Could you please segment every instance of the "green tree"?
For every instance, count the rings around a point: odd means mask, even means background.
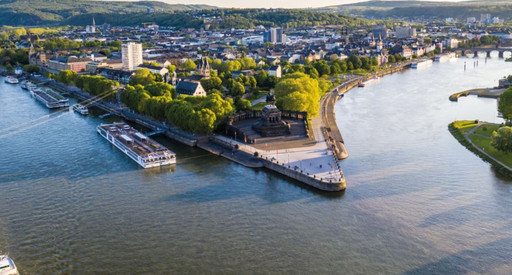
[[[201,84],[205,90],[205,91],[209,92],[213,90],[222,90],[222,80],[221,78],[216,76],[213,76],[208,79],[203,78],[203,79],[200,80]]]
[[[508,152],[512,152],[512,127],[504,126],[506,127],[500,127],[496,132],[495,130],[492,134],[492,138],[491,145],[497,149],[499,151]]]
[[[190,130],[195,133],[204,134],[208,134],[213,133],[213,132],[215,128],[215,123],[217,119],[216,116],[211,110],[207,109],[202,109],[193,112],[191,122],[192,122]]]
[[[196,69],[196,65],[193,60],[187,59],[186,61],[181,64],[181,65],[184,70],[191,71]]]
[[[37,65],[33,64],[26,64],[28,65],[24,65],[23,68],[24,71],[30,74],[33,73],[38,73],[40,72],[40,68]]]
[[[170,76],[171,75],[175,72],[176,68],[176,66],[171,64],[172,65],[170,65],[167,67],[169,71]]]
[[[206,108],[210,110],[215,114],[217,119],[222,120],[226,119],[229,114],[233,113],[234,109],[232,104],[226,100],[222,99],[220,95],[216,93],[211,93],[213,94],[209,94],[206,98],[206,100],[204,103],[204,108]]]
[[[262,70],[254,76],[256,80],[258,88],[259,87],[266,87],[267,83],[268,74],[267,71],[263,70]]]
[[[349,55],[348,61],[352,63],[353,67],[353,69],[357,69],[361,68],[363,64],[362,63],[361,59],[357,56],[355,55],[351,55],[350,57]]]
[[[252,106],[250,101],[246,99],[240,98],[238,98],[235,102],[235,106],[237,111],[241,111],[250,110]]]
[[[76,79],[77,79],[77,73],[71,70],[63,70],[59,72],[59,74],[54,78],[58,81],[68,85],[72,85],[74,84]]]
[[[330,75],[331,71],[329,66],[325,60],[321,60],[319,61],[314,63],[314,67],[318,72],[319,76],[328,75]]]
[[[331,72],[333,75],[337,75],[341,73],[342,72],[340,67],[338,63],[336,62],[334,62],[331,66]]]
[[[379,65],[379,61],[377,57],[375,56],[374,55],[371,59],[371,65],[373,66],[377,66]]]
[[[134,76],[131,77],[129,83],[130,85],[134,86],[138,84],[145,86],[146,86],[155,82],[155,75],[151,73],[148,69],[144,68],[142,69],[137,69]]]
[[[275,88],[276,103],[280,108],[288,110],[305,111],[312,117],[318,115],[320,97],[321,91],[318,80],[311,78],[310,76],[303,73],[286,74],[277,84]]]
[[[365,56],[364,56],[360,58],[361,62],[361,68],[366,70],[370,70],[371,68],[371,62],[369,58]]]
[[[241,96],[244,94],[245,94],[245,87],[240,83],[236,81],[235,81],[232,86],[229,90],[229,94],[232,96],[236,97]]]
[[[500,99],[498,105],[498,110],[506,120],[510,122],[512,119],[512,88],[508,88],[507,90],[500,95]]]

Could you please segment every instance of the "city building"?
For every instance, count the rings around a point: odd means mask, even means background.
[[[286,36],[284,33],[282,28],[271,28],[266,32],[264,34],[264,42],[270,42],[275,44],[282,43],[286,43]]]
[[[207,58],[206,57],[202,57],[200,62],[197,66],[196,69],[196,73],[202,76],[203,78],[208,79],[210,78],[210,74],[211,68]]]
[[[478,21],[482,24],[487,24],[491,23],[491,15],[487,13],[488,14],[481,14],[480,17],[480,21]]]
[[[75,56],[63,57],[55,57],[55,56],[48,60],[48,70],[51,72],[58,73],[63,70],[71,70],[77,73],[86,72],[88,62],[89,64],[93,60],[87,57],[85,58],[80,58]]]
[[[130,42],[122,45],[122,58],[123,70],[127,71],[131,71],[136,70],[137,66],[143,63],[142,54],[142,44]]]
[[[388,37],[388,30],[386,26],[382,25],[372,26],[372,33],[373,37],[379,37],[382,39],[384,39]]]
[[[122,69],[122,63],[120,59],[106,59],[108,60],[95,61],[89,62],[86,66],[86,71],[93,74],[98,72],[100,68],[106,68],[119,70]]]
[[[273,65],[275,66],[271,66],[268,70],[268,76],[274,76],[278,78],[281,78],[282,74],[282,70],[280,65]]]
[[[404,27],[396,27],[395,32],[395,37],[398,38],[402,39],[411,38],[415,38],[417,35],[416,29],[411,27],[412,26],[408,26]]]
[[[148,69],[149,71],[150,72],[154,74],[158,74],[162,76],[163,81],[166,83],[169,81],[169,71],[167,68],[159,66],[155,66],[146,64],[142,64],[138,66],[137,69]]]
[[[206,92],[202,86],[200,82],[197,81],[181,80],[176,87],[176,91],[178,95],[182,95],[197,96],[206,96]]]
[[[86,33],[91,34],[92,34],[96,33],[96,29],[95,20],[93,17],[92,24],[93,25],[87,25],[86,28]]]

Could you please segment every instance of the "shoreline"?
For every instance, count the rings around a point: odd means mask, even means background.
[[[465,97],[471,95],[476,95],[477,97],[492,98],[499,98],[499,97],[503,92],[507,90],[506,88],[478,88],[476,89],[472,89],[456,93],[453,94],[449,96],[449,100],[453,102],[457,102],[460,97]]]
[[[495,158],[477,146],[469,137],[472,134],[480,127],[486,125],[496,125],[492,123],[480,122],[474,127],[468,131],[465,135],[461,132],[459,128],[455,127],[456,120],[448,125],[448,130],[457,141],[468,150],[476,155],[484,161],[489,163],[494,169],[502,175],[507,177],[512,178],[512,167],[508,166],[501,161]]]
[[[288,158],[295,153],[298,160],[301,164],[300,168],[292,163],[280,160],[278,152],[277,156],[260,151],[245,143],[229,141],[219,141],[219,136],[215,135],[205,136],[197,136],[166,124],[109,103],[102,100],[91,105],[106,111],[109,114],[116,115],[126,120],[155,131],[162,131],[166,137],[192,147],[197,147],[216,155],[220,156],[249,168],[265,168],[320,190],[331,192],[340,192],[346,190],[346,180],[338,161],[349,157],[340,131],[336,123],[334,108],[336,102],[347,92],[362,82],[374,76],[383,76],[404,70],[410,66],[410,61],[382,71],[363,76],[359,76],[344,83],[332,89],[322,97],[320,106],[321,122],[315,135],[323,135],[323,140],[320,136],[316,138],[328,159],[330,154],[334,160],[328,162],[330,168],[325,165],[324,170],[332,168],[331,172],[320,172],[316,174],[302,167],[302,161],[300,153],[292,152],[302,148],[292,148],[288,154]],[[54,80],[39,80],[38,81],[44,82],[48,85],[68,93],[77,99],[84,100],[92,98],[90,94],[83,92],[79,88],[59,83]]]

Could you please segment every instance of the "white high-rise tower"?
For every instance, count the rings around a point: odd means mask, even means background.
[[[127,43],[122,45],[122,62],[123,70],[127,71],[131,71],[136,70],[137,66],[143,63],[142,52],[142,44],[135,43],[131,42]]]

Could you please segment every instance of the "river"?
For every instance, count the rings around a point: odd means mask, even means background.
[[[487,273],[504,273],[512,268],[512,185],[493,171],[489,165],[460,145],[448,132],[447,125],[455,119],[478,119],[497,122],[496,100],[473,97],[462,98],[456,103],[448,101],[449,94],[467,89],[496,86],[498,78],[512,73],[512,64],[497,58],[485,60],[464,58],[418,70],[411,70],[387,76],[372,86],[350,90],[336,105],[336,116],[350,157],[340,163],[347,178],[347,191],[341,194],[322,193],[266,170],[249,169],[198,149],[190,148],[164,138],[155,138],[178,154],[178,164],[165,169],[144,170],[94,132],[96,125],[116,119],[99,119],[96,112],[86,118],[72,112],[50,112],[19,87],[0,82],[0,251],[10,253],[23,274],[50,274],[113,273],[120,274],[287,273],[305,274],[316,273],[465,273],[471,271]],[[46,115],[50,116],[25,125],[41,124],[17,133],[2,130]]]

